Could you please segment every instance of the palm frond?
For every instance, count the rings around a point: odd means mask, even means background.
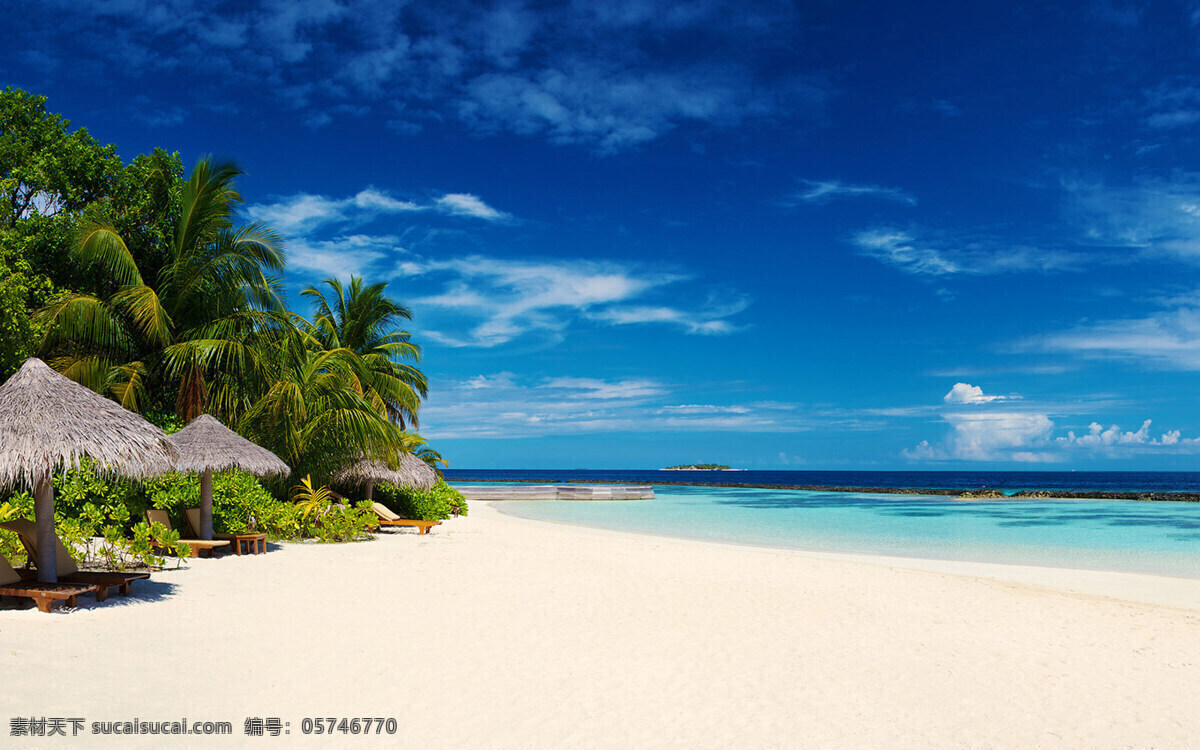
[[[88,221],[80,228],[74,247],[74,255],[82,263],[97,263],[120,285],[143,284],[142,278],[132,254],[119,234],[112,226]]]

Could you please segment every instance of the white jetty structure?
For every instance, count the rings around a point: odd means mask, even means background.
[[[520,485],[454,486],[468,500],[578,500],[582,501],[603,500],[631,500],[654,499],[655,495],[652,487],[648,485]]]

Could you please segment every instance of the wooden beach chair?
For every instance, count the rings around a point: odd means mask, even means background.
[[[96,595],[97,601],[104,601],[109,594],[110,587],[117,587],[120,596],[128,596],[133,580],[150,579],[150,574],[145,572],[129,573],[110,571],[80,571],[60,539],[56,536],[56,562],[59,582],[89,584],[95,584],[98,588]],[[11,521],[0,523],[0,527],[17,533],[32,565],[38,568],[40,559],[36,536],[36,524],[26,519],[16,519]],[[34,579],[37,571],[27,570],[20,574],[27,580]]]
[[[419,534],[428,534],[433,526],[440,525],[441,521],[427,521],[401,518],[380,503],[374,502],[372,505],[372,509],[377,517],[378,525],[392,527],[400,526],[415,527],[419,529]]]
[[[98,592],[100,587],[94,584],[74,583],[45,583],[34,581],[24,581],[21,576],[4,557],[0,556],[0,596],[9,596],[33,599],[39,611],[49,612],[54,602],[62,602],[69,607],[75,607],[78,595]]]
[[[240,534],[220,533],[212,533],[214,539],[227,540],[232,546],[237,555],[241,555],[244,544],[252,554],[258,554],[260,549],[265,554],[267,534],[258,532]],[[198,538],[201,525],[201,508],[189,508],[183,511],[192,536]]]
[[[191,557],[198,557],[206,551],[210,557],[214,555],[216,549],[230,546],[229,541],[224,540],[179,539],[182,543],[189,545]],[[144,512],[148,523],[160,523],[170,530],[174,529],[165,510],[151,509]]]

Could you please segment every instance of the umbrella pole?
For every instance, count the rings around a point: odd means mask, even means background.
[[[55,532],[54,500],[52,479],[48,470],[36,480],[34,486],[34,502],[38,558],[38,581],[43,582],[57,582],[57,540]]]
[[[373,495],[374,481],[367,481],[364,492],[364,497],[366,501],[373,501]]]
[[[213,496],[212,481],[213,470],[205,470],[200,476],[201,493],[200,518],[201,528],[197,530],[202,540],[212,540],[213,536],[212,525],[212,500]]]

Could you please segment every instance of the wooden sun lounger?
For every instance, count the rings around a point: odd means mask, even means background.
[[[75,607],[78,595],[98,592],[99,587],[93,584],[69,583],[45,583],[33,581],[22,581],[20,576],[11,566],[5,558],[0,557],[0,596],[9,596],[33,599],[39,611],[49,612],[54,602],[60,601],[69,607]]]
[[[199,557],[203,552],[207,551],[210,557],[214,555],[216,549],[229,546],[229,540],[214,540],[184,539],[179,541],[189,546],[191,557]],[[161,523],[169,529],[173,529],[166,511],[160,510],[147,510],[145,513],[148,523]]]
[[[440,521],[429,521],[410,519],[401,519],[380,503],[373,503],[372,509],[377,517],[377,522],[379,526],[398,526],[415,527],[419,529],[419,534],[428,534],[433,527],[440,524]]]
[[[109,594],[110,587],[117,587],[119,594],[123,596],[129,595],[132,582],[136,580],[149,579],[151,574],[145,572],[127,573],[112,571],[80,571],[60,540],[56,538],[56,555],[59,583],[73,583],[93,585],[97,586],[96,597],[97,601],[104,601]],[[17,533],[31,563],[36,568],[40,562],[36,540],[36,527],[32,522],[22,518],[12,521],[0,523],[0,527]],[[36,580],[37,572],[27,568],[18,572],[25,581]]]

